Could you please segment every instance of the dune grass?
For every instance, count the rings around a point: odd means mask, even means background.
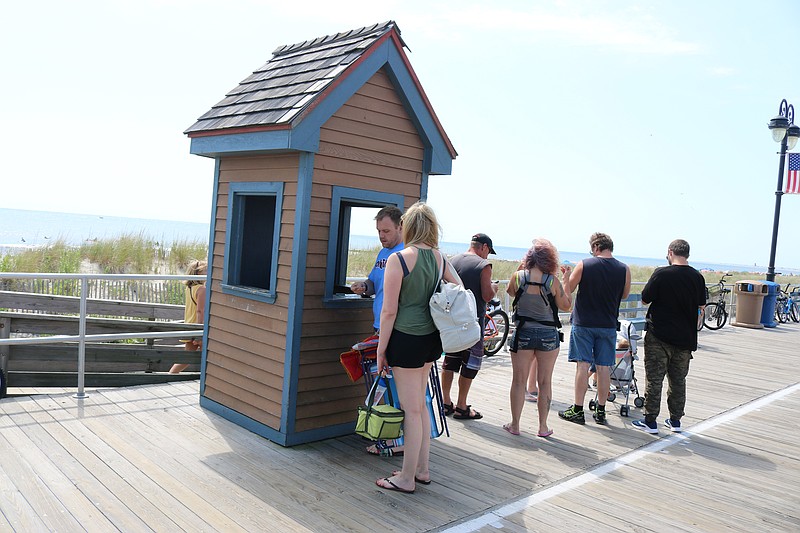
[[[85,243],[78,247],[68,245],[62,238],[45,246],[4,254],[0,259],[0,271],[8,272],[57,273],[79,273],[88,265],[95,266],[101,273],[109,274],[183,274],[189,262],[196,258],[206,258],[208,254],[207,242],[184,240],[174,242],[169,249],[144,233],[131,233],[122,235],[114,239],[104,239]]]

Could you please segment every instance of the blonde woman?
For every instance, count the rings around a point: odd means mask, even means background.
[[[569,284],[570,267],[562,267],[562,283],[556,277],[559,267],[557,250],[549,240],[537,238],[526,254],[518,271],[512,276],[507,289],[508,295],[515,297],[519,287],[523,287],[514,314],[515,331],[511,345],[511,354],[513,374],[510,395],[512,420],[502,427],[513,435],[520,435],[520,420],[525,400],[527,382],[532,363],[535,359],[537,370],[536,377],[538,388],[538,437],[549,437],[552,433],[547,424],[552,396],[552,374],[560,348],[559,332],[554,322],[553,302],[559,310],[568,311],[571,306],[571,292]]]
[[[377,352],[378,372],[392,370],[401,406],[405,412],[404,425],[404,452],[402,469],[387,477],[376,479],[379,488],[413,494],[417,483],[425,485],[430,483],[429,461],[431,424],[425,402],[425,392],[432,365],[442,354],[441,339],[430,315],[429,300],[435,289],[444,258],[438,247],[441,228],[432,209],[424,203],[418,202],[409,208],[402,217],[402,230],[405,249],[389,256],[384,273],[384,298],[380,318],[381,331]],[[451,282],[461,284],[461,280],[448,263],[443,278]]]
[[[205,280],[185,280],[185,323],[203,323],[204,319],[205,299],[206,291],[205,284]],[[188,265],[186,275],[207,275],[207,261],[193,260]],[[198,340],[181,340],[184,342],[186,351],[196,351],[202,347],[202,341]],[[187,368],[188,364],[174,364],[168,373],[179,373]]]

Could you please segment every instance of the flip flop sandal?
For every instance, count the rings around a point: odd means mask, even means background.
[[[452,403],[448,404],[442,404],[444,411],[444,416],[448,416],[452,415],[455,411],[454,405],[455,404]]]
[[[395,484],[388,478],[384,478],[382,479],[376,480],[376,485],[380,488],[391,491],[395,491],[409,494],[413,494],[415,491],[414,489],[410,490],[404,489],[400,487]],[[380,484],[379,481],[384,481],[390,485],[390,487],[387,487]]]
[[[471,409],[471,405],[467,405],[465,409],[461,409],[457,407],[454,408],[456,414],[452,417],[455,419],[460,419],[477,420],[483,418],[482,414],[478,412]]]

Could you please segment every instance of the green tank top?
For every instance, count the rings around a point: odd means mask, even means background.
[[[394,326],[397,330],[407,334],[421,336],[435,332],[436,328],[430,314],[429,301],[435,289],[438,279],[439,271],[433,251],[429,249],[418,249],[418,256],[415,266],[408,275],[403,278],[398,301],[398,311]]]

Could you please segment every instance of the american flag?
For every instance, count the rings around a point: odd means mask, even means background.
[[[790,194],[800,194],[800,153],[790,153],[788,159],[788,174],[785,189],[785,193]]]

